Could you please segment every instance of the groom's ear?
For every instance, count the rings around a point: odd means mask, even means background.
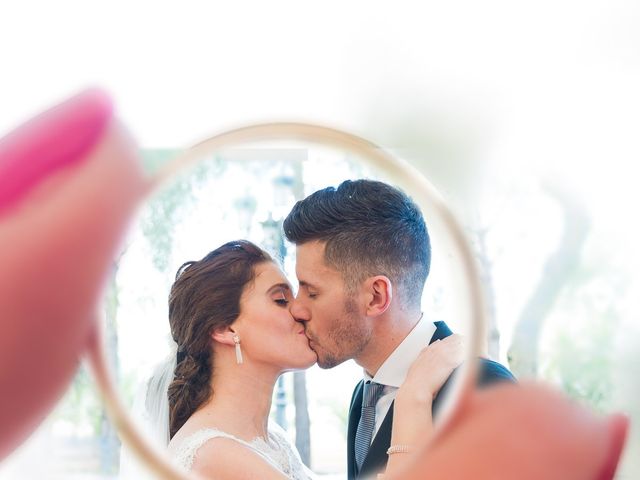
[[[373,317],[383,314],[389,307],[393,298],[392,284],[389,278],[383,275],[377,275],[366,279],[364,285],[366,292],[366,315]]]
[[[234,346],[235,344],[233,338],[235,332],[229,327],[222,327],[224,328],[215,329],[210,335],[212,340],[219,343],[227,345]]]

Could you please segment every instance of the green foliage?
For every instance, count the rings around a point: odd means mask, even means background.
[[[173,244],[173,234],[183,212],[192,205],[196,197],[194,191],[211,175],[220,174],[224,168],[224,164],[215,158],[213,161],[202,162],[176,179],[177,180],[153,196],[142,215],[142,230],[151,248],[154,265],[160,271],[166,271]],[[66,421],[76,426],[89,427],[92,434],[98,437],[102,432],[103,424],[102,420],[103,406],[94,382],[83,365],[78,371],[70,388],[53,415],[54,419]],[[147,150],[142,152],[144,170],[154,172],[177,154],[177,150]],[[119,289],[115,280],[118,267],[117,262],[112,269],[113,277],[106,294],[105,310],[109,321],[115,322],[119,305]],[[126,377],[119,382],[124,391],[125,400],[130,402],[133,396],[133,379]],[[117,346],[117,336],[111,343]]]
[[[542,353],[545,360],[541,366],[541,376],[560,385],[568,395],[589,405],[599,411],[604,412],[610,410],[614,388],[614,371],[616,360],[615,342],[622,315],[620,311],[620,301],[623,296],[627,278],[612,263],[611,259],[601,251],[590,249],[563,292],[556,310],[558,314],[551,319],[555,323],[549,323],[544,334],[548,340]]]
[[[209,161],[201,161],[197,165],[178,176],[168,185],[152,196],[143,213],[141,221],[141,228],[144,236],[150,244],[152,261],[155,267],[161,272],[167,271],[174,242],[174,235],[181,220],[194,205],[197,196],[195,191],[214,175],[220,175],[227,165],[221,160],[216,158]],[[146,150],[142,152],[143,163],[147,170],[155,171],[179,152],[175,150]]]
[[[88,428],[90,434],[97,436],[101,433],[102,425],[101,419],[102,407],[102,403],[93,379],[83,364],[81,365],[72,383],[72,387],[67,392],[51,416],[55,420],[63,420],[77,426],[83,427],[83,430]]]
[[[548,379],[558,383],[563,390],[571,397],[586,403],[601,412],[607,411],[610,404],[613,385],[611,366],[612,362],[611,352],[612,334],[610,326],[602,322],[594,323],[591,331],[583,333],[582,339],[569,332],[562,332],[556,337],[549,362],[543,370],[542,375]]]

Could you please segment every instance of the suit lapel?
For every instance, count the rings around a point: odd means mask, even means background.
[[[452,332],[446,324],[445,322],[441,321],[437,321],[433,323],[436,327],[436,330],[433,335],[428,344],[430,344],[438,340],[441,340],[453,334]]]
[[[347,451],[348,473],[348,477],[350,480],[356,478],[356,472],[357,470],[355,458],[355,439],[357,428],[361,415],[363,388],[364,381],[360,381],[355,388],[353,393],[349,412],[348,423],[348,439],[347,443],[348,447]]]

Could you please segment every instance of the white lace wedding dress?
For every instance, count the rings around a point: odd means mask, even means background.
[[[266,461],[280,471],[288,478],[294,480],[308,480],[313,478],[313,473],[305,467],[300,458],[296,449],[290,443],[283,430],[270,429],[268,442],[260,438],[247,442],[225,432],[211,428],[199,430],[184,439],[180,443],[169,445],[169,453],[175,463],[187,472],[191,470],[198,451],[207,441],[216,438],[225,438],[233,440],[245,446],[262,457]]]

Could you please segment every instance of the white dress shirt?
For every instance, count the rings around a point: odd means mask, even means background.
[[[390,407],[396,396],[398,390],[404,381],[410,367],[419,354],[428,344],[436,330],[435,323],[422,318],[405,338],[383,363],[373,378],[365,371],[364,376],[364,382],[371,381],[385,385],[383,393],[376,405],[375,414],[375,424],[372,441],[380,427]]]

